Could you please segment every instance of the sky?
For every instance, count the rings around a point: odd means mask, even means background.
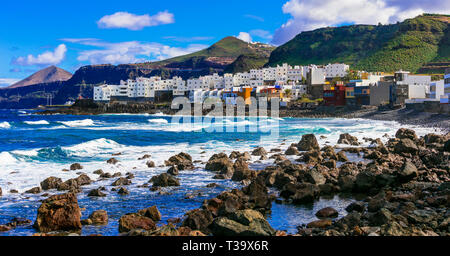
[[[282,45],[301,32],[328,26],[339,26],[345,24],[384,24],[393,23],[425,13],[435,13],[450,14],[450,0],[444,0],[301,0],[164,0],[129,0],[125,1],[105,0],[94,0],[61,1],[47,0],[39,1],[23,0],[21,1],[4,1],[0,10],[0,87],[12,84],[47,66],[54,65],[73,73],[81,66],[95,64],[118,64],[160,60],[182,55],[203,49],[227,36],[235,36],[245,41],[268,43],[274,45]]]

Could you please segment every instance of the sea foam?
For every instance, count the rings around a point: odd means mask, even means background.
[[[49,123],[48,121],[44,120],[41,120],[37,121],[24,121],[25,124],[32,125],[48,125]]]
[[[64,124],[66,126],[71,127],[75,127],[90,126],[94,125],[94,121],[91,119],[84,119],[84,120],[66,121],[61,121],[58,123]]]
[[[0,124],[0,128],[7,129],[11,128],[11,127],[10,123],[6,122],[1,122]]]

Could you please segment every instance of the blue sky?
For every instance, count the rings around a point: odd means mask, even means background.
[[[103,0],[53,1],[28,1],[5,1],[0,11],[0,30],[2,34],[0,40],[0,86],[4,86],[29,75],[49,65],[55,65],[72,72],[84,65],[109,63],[115,64],[157,60],[184,54],[204,48],[227,36],[238,36],[243,39],[279,45],[287,41],[300,32],[326,26],[336,26],[340,24],[363,23],[367,24],[388,23],[414,16],[423,12],[437,10],[441,13],[448,13],[450,9],[450,1],[356,0],[324,0],[318,5],[316,0],[230,0],[226,1],[214,0],[169,0],[163,1],[147,0],[109,1]]]

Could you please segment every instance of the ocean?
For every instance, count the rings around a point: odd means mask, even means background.
[[[228,180],[213,180],[214,173],[204,170],[204,164],[197,163],[194,171],[180,171],[180,187],[164,188],[163,193],[138,186],[148,182],[152,176],[165,172],[169,168],[161,166],[170,156],[183,152],[189,153],[196,160],[206,162],[214,153],[238,151],[250,151],[262,145],[268,152],[275,147],[285,151],[291,143],[297,143],[304,134],[315,133],[320,145],[335,145],[341,133],[351,133],[367,146],[369,142],[364,142],[363,137],[378,138],[387,141],[386,134],[392,137],[398,129],[405,126],[395,122],[353,119],[324,118],[320,119],[302,118],[271,118],[258,120],[243,117],[218,119],[216,123],[202,122],[192,118],[187,118],[195,123],[172,123],[172,117],[161,114],[150,115],[142,114],[124,114],[89,116],[75,116],[61,115],[41,116],[27,110],[0,110],[0,186],[4,192],[0,199],[0,224],[7,224],[14,216],[35,220],[40,201],[46,197],[22,193],[29,189],[38,186],[40,182],[52,175],[66,180],[77,177],[79,172],[85,173],[94,180],[98,180],[98,175],[92,173],[100,168],[105,172],[124,174],[128,172],[135,174],[132,185],[128,187],[129,195],[121,196],[111,190],[110,184],[116,179],[99,181],[84,187],[78,198],[83,218],[87,218],[93,211],[101,209],[108,211],[109,223],[105,226],[83,226],[82,235],[96,234],[109,235],[118,235],[118,221],[121,215],[156,205],[162,214],[161,224],[172,218],[182,218],[186,211],[200,207],[205,199],[212,198],[223,191],[241,187],[242,184]],[[345,208],[354,199],[336,196],[332,198],[322,198],[312,205],[300,206],[273,203],[272,212],[268,218],[269,223],[276,229],[285,230],[289,233],[295,233],[297,226],[316,220],[315,213],[319,209],[330,206],[338,210],[341,216],[345,213]],[[32,235],[37,232],[30,226],[24,226],[0,234],[14,236]],[[89,189],[106,186],[108,196],[101,198],[91,198],[87,196]],[[253,157],[250,169],[260,170],[273,163],[273,159],[258,161],[259,157]],[[419,136],[432,132],[440,132],[433,129],[408,126],[414,129]],[[84,168],[78,171],[63,172],[62,169],[68,169],[72,163],[80,163]],[[114,166],[105,161],[120,153],[113,157],[121,161]],[[157,168],[148,168],[145,163],[149,160],[155,161]],[[206,185],[214,182],[221,186],[207,189]],[[357,156],[350,154],[350,160],[365,161]],[[137,160],[145,154],[151,155],[151,159]],[[287,157],[294,162],[297,157]],[[14,189],[20,193],[9,193]],[[256,132],[251,126],[257,126]]]

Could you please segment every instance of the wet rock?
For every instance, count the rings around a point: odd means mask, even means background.
[[[296,146],[291,145],[285,152],[285,155],[298,155],[300,153]]]
[[[29,190],[25,191],[25,193],[33,194],[37,194],[41,193],[41,188],[39,187],[35,187]]]
[[[388,223],[392,221],[393,220],[393,216],[391,212],[387,209],[385,208],[381,208],[374,214],[370,217],[369,221],[372,226],[380,226]]]
[[[273,186],[277,187],[275,188],[282,189],[286,184],[297,181],[296,180],[296,178],[288,174],[283,172],[278,172],[280,173],[274,173],[274,179]]]
[[[324,220],[319,220],[313,221],[307,224],[307,228],[316,228],[323,229],[328,227],[332,225],[332,221],[328,219],[322,219]]]
[[[114,165],[118,163],[120,161],[116,160],[118,159],[112,158],[106,161],[108,162],[106,163]]]
[[[450,140],[447,140],[444,145],[444,151],[449,152],[450,152]]]
[[[42,232],[59,231],[57,230],[66,231],[79,231],[81,228],[81,224],[80,220],[81,216],[81,213],[75,193],[66,193],[68,194],[55,195],[43,201],[41,205],[38,210],[37,217],[34,226],[38,231]]]
[[[209,228],[213,221],[213,217],[212,213],[208,210],[199,209],[195,209],[186,213],[186,217],[183,222],[182,225],[184,227],[188,227],[194,230],[199,230],[205,234],[209,234],[210,233]]]
[[[249,208],[267,210],[271,208],[271,203],[272,203],[268,193],[268,190],[264,183],[264,180],[258,178],[254,180],[250,183],[250,184],[242,189],[242,192],[248,196],[249,202]]]
[[[350,213],[350,212],[354,211],[359,212],[363,212],[365,210],[365,206],[364,202],[356,201],[358,202],[354,202],[349,205],[345,208],[346,211]]]
[[[331,169],[336,168],[336,161],[332,159],[331,160],[325,161],[322,163],[323,165]]]
[[[167,172],[169,174],[175,176],[179,175],[179,171],[177,166],[173,166],[169,168]]]
[[[257,148],[252,151],[252,155],[255,156],[265,156],[267,155],[267,151],[262,147],[259,147]]]
[[[121,172],[117,172],[113,174],[112,177],[113,178],[119,177],[122,176]]]
[[[120,187],[117,193],[120,195],[128,195],[130,193],[127,188],[123,187]]]
[[[326,207],[316,212],[316,217],[321,218],[334,218],[338,217],[339,214],[337,210],[331,207]]]
[[[88,196],[93,197],[105,197],[106,195],[106,194],[102,192],[100,188],[96,189],[94,189],[90,190],[90,193],[89,191]]]
[[[193,166],[192,157],[188,154],[183,152],[171,157],[165,162],[166,167],[167,166],[174,166],[174,165],[178,166],[179,170],[182,170],[193,169],[194,165]]]
[[[108,216],[106,211],[104,210],[98,210],[91,213],[87,220],[84,220],[82,221],[84,225],[107,225],[108,221]]]
[[[347,162],[348,160],[348,159],[344,151],[340,151],[336,154],[337,158],[337,161],[342,162]]]
[[[30,220],[25,218],[15,217],[14,217],[9,224],[9,225],[14,226],[23,226],[31,224],[33,222]]]
[[[132,173],[127,173],[126,176],[127,179],[134,179],[135,177],[136,176]]]
[[[318,199],[320,192],[317,186],[316,185],[304,183],[305,184],[301,184],[299,188],[294,192],[296,193],[289,198],[291,198],[293,203],[296,204],[309,204],[314,202],[314,200]]]
[[[139,160],[143,160],[151,158],[151,155],[147,154],[145,154],[145,155],[137,159]]]
[[[416,135],[415,131],[411,130],[412,129],[400,128],[396,133],[395,137],[399,139],[406,139],[415,140],[417,139],[417,135]]]
[[[82,165],[78,163],[75,163],[70,166],[70,170],[75,171],[75,170],[79,170],[83,169],[83,166]]]
[[[139,211],[138,213],[143,216],[150,218],[154,221],[156,222],[160,221],[162,216],[161,215],[160,211],[158,210],[157,206],[153,206]]]
[[[435,144],[433,143],[441,144],[445,143],[445,136],[439,135],[432,133],[431,133],[424,136],[424,140],[426,144]]]
[[[320,150],[320,148],[316,138],[314,134],[305,134],[307,135],[303,135],[301,140],[297,145],[298,150],[302,151],[319,150]]]
[[[400,182],[407,182],[411,180],[416,177],[417,177],[418,173],[418,171],[415,165],[409,161],[406,161],[403,166],[401,170],[398,173],[398,178]]]
[[[162,174],[152,177],[149,182],[152,183],[154,187],[161,187],[176,186],[180,186],[180,180],[171,175],[167,173],[162,173]]]
[[[251,159],[251,155],[247,152],[241,153],[237,151],[234,151],[230,153],[229,158],[232,159],[236,159],[240,158],[246,161],[250,161]]]
[[[131,185],[132,181],[131,183],[131,180],[127,179],[122,177],[123,178],[120,178],[115,181],[110,185],[113,186],[122,186]]]
[[[156,229],[156,225],[154,221],[151,218],[139,215],[135,213],[131,213],[129,214],[123,215],[119,220],[119,232],[121,233],[130,231],[136,229],[150,230],[154,230]]]
[[[155,163],[153,161],[149,161],[145,164],[149,167],[147,168],[154,168],[155,167]]]
[[[20,192],[19,191],[15,189],[11,189],[9,192],[12,194],[16,194]]]
[[[211,184],[207,184],[206,187],[209,188],[215,188],[219,186],[219,184],[215,183],[209,183]]]
[[[228,156],[223,153],[219,153],[221,154],[216,154],[211,157],[208,161],[205,167],[205,169],[221,174],[229,178],[231,178],[233,174],[234,170],[233,164],[228,157]]]
[[[240,158],[236,160],[233,166],[234,170],[233,175],[231,179],[235,181],[241,181],[247,179],[251,179],[255,177],[256,175],[256,173],[255,172],[250,170],[245,160],[241,158]]]
[[[0,186],[0,196],[2,196],[2,190]]]
[[[270,236],[275,235],[276,231],[269,225],[265,219],[256,219],[252,221],[249,225],[244,225],[236,221],[224,217],[220,217],[215,219],[212,225],[211,230],[212,234],[218,236]]]
[[[340,144],[345,144],[357,146],[360,144],[358,141],[357,137],[353,136],[348,133],[343,133],[345,134],[340,134],[340,135],[339,139],[337,143]]]
[[[372,188],[376,187],[376,174],[370,171],[364,170],[366,171],[362,171],[358,174],[357,174],[355,182],[355,187],[356,191],[361,192],[369,192]]]
[[[314,168],[311,168],[313,169],[307,171],[305,175],[306,181],[310,183],[318,185],[325,184],[326,180],[326,178],[318,171]]]
[[[297,161],[303,161],[309,164],[316,164],[322,162],[323,158],[321,152],[317,150],[313,150],[300,154],[303,156]]]
[[[416,154],[418,150],[418,148],[416,144],[411,139],[405,138],[403,139],[401,139],[396,145],[395,143],[394,149],[395,153],[401,154],[402,153],[407,153]]]
[[[11,230],[13,228],[11,226],[5,225],[0,225],[0,232],[6,232]]]
[[[41,186],[43,190],[55,189],[59,187],[59,186],[62,182],[63,181],[59,178],[55,177],[49,177],[40,183]]]
[[[101,169],[94,171],[93,174],[102,175],[104,173],[102,169]]]

